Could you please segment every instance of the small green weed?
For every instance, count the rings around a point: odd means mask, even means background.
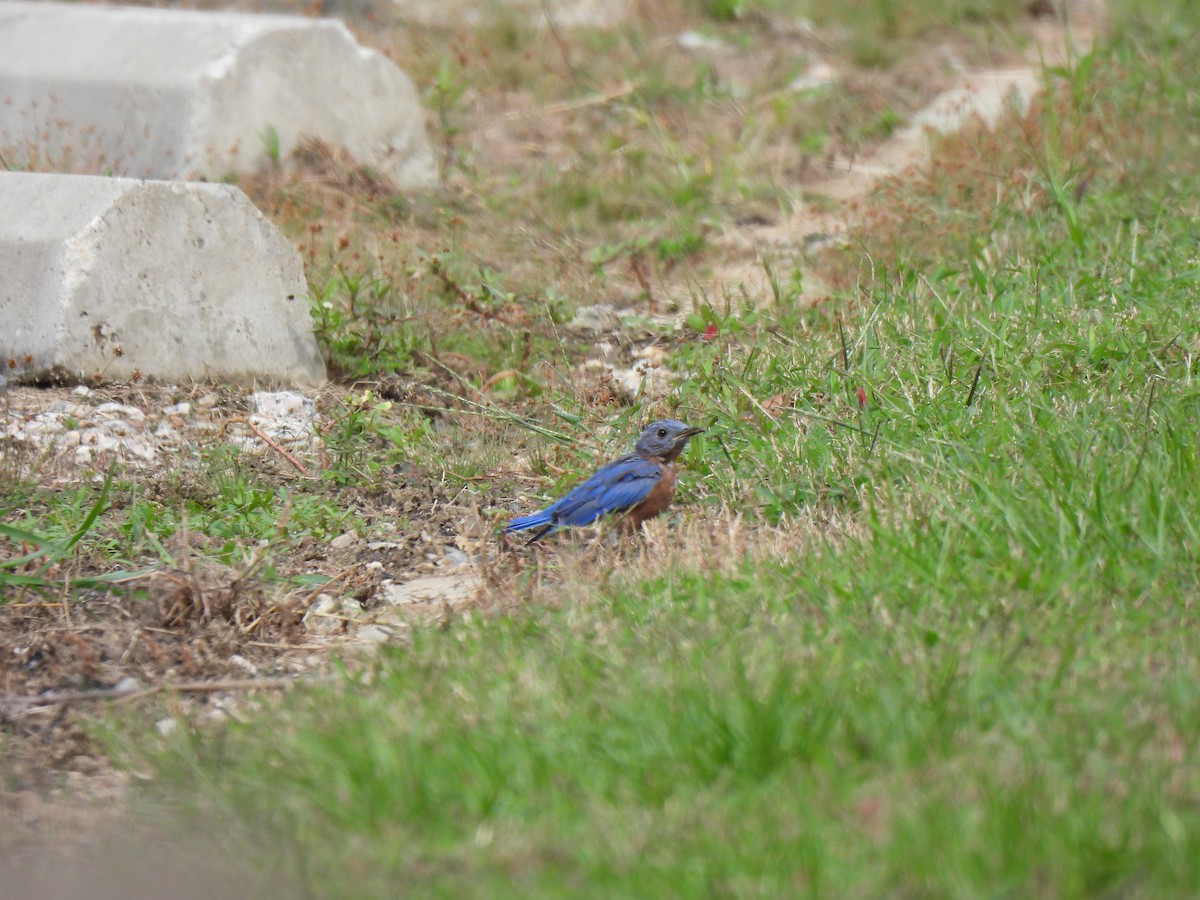
[[[407,298],[389,276],[351,272],[339,266],[322,287],[313,290],[311,306],[315,322],[315,332],[326,352],[328,361],[335,371],[345,375],[364,375],[391,370],[402,370],[410,364],[414,352],[428,347],[427,336],[423,335]]]
[[[272,168],[278,168],[282,160],[282,151],[281,138],[276,128],[268,123],[259,135],[263,148],[264,153]]]
[[[92,530],[107,507],[111,481],[111,473],[106,479],[96,498],[86,510],[80,522],[64,537],[56,537],[8,524],[0,524],[0,536],[21,547],[19,555],[0,561],[0,599],[7,601],[19,596],[21,588],[44,593],[57,593],[69,590],[107,590],[111,585],[140,578],[147,572],[119,570],[98,575],[67,575],[62,572],[62,566],[74,549]]]
[[[460,101],[471,84],[461,67],[443,55],[426,95],[426,104],[432,108],[436,116],[442,156],[441,163],[443,170],[447,170],[460,162],[457,150],[457,141],[462,129],[456,118],[461,115]]]
[[[331,425],[324,437],[330,464],[323,473],[324,478],[336,484],[377,485],[394,467],[410,459],[430,434],[428,420],[421,412],[396,408],[392,402],[378,400],[369,389],[357,394],[350,394],[340,408],[331,415]]]

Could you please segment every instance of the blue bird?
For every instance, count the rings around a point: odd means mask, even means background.
[[[540,511],[512,519],[505,528],[505,533],[539,529],[530,543],[563,527],[588,525],[607,514],[620,514],[623,524],[635,529],[644,521],[660,514],[669,504],[675,490],[677,480],[675,462],[689,438],[704,431],[675,420],[659,420],[650,424],[642,431],[633,453],[622,457],[606,465],[554,503]]]

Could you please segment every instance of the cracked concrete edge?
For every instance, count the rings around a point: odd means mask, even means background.
[[[218,184],[144,181],[50,174],[0,173],[0,358],[16,360],[15,374],[22,379],[123,380],[138,377],[167,381],[188,380],[321,384],[326,378],[314,333],[302,263],[296,250],[236,187]]]

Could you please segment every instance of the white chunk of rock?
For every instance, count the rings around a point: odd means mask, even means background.
[[[483,584],[477,575],[469,573],[457,573],[453,575],[440,575],[421,577],[400,583],[387,580],[381,585],[383,599],[394,606],[409,607],[460,607],[477,598]]]
[[[0,172],[0,357],[21,361],[19,377],[125,380],[135,375],[166,381],[216,378],[227,381],[265,380],[314,384],[325,380],[324,367],[314,335],[302,263],[296,250],[238,189],[228,185],[142,181],[84,176]]]
[[[988,128],[994,128],[1005,113],[1014,110],[1023,116],[1028,111],[1033,99],[1044,87],[1043,77],[1040,71],[1023,68],[974,74],[961,86],[942,92],[926,107],[913,116],[909,129],[915,134],[925,129],[941,134],[951,133],[960,129],[973,118],[977,118]]]
[[[111,174],[140,178],[221,180],[229,172],[250,171],[289,155],[305,137],[346,150],[353,159],[385,175],[400,189],[427,187],[436,182],[436,165],[417,92],[407,75],[380,53],[359,46],[342,22],[287,16],[8,0],[0,5],[0,146],[11,166],[29,162],[36,169]]]

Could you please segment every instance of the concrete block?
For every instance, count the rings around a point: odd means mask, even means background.
[[[187,182],[142,181],[88,176],[0,172],[0,363],[16,362],[15,374],[22,379],[130,379],[138,371],[143,377],[166,381],[201,380],[319,383],[326,378],[307,301],[307,288],[298,252],[237,188],[227,185]]]
[[[397,15],[404,20],[428,25],[447,26],[477,26],[496,21],[514,20],[540,27],[551,25],[558,28],[616,28],[626,21],[630,13],[630,0],[393,0]]]
[[[11,167],[26,163],[35,169],[118,175],[139,178],[220,180],[232,172],[252,171],[269,161],[267,134],[273,129],[285,159],[304,136],[343,148],[357,161],[390,178],[399,189],[428,187],[436,182],[436,162],[425,131],[425,117],[412,81],[382,54],[359,46],[342,22],[294,17],[8,0],[0,4],[0,149]]]

